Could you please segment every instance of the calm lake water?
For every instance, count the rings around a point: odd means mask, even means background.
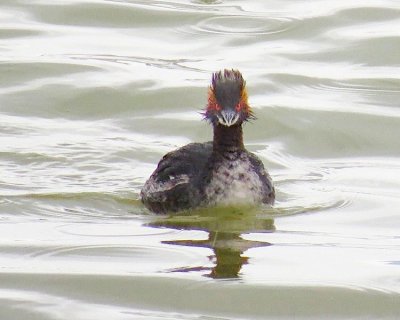
[[[377,0],[355,1],[287,0],[205,1],[65,0],[2,0],[0,6],[0,319],[113,319],[313,319],[400,319],[400,1]],[[247,81],[250,100],[258,120],[244,126],[246,146],[261,158],[276,183],[277,201],[275,208],[216,208],[173,216],[155,216],[146,211],[139,201],[139,190],[164,153],[190,142],[210,140],[212,128],[200,118],[212,72],[224,68],[239,68]]]

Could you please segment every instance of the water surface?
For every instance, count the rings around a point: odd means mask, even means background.
[[[396,319],[400,317],[400,141],[400,6],[398,1],[214,1],[191,1],[3,0],[0,9],[0,313],[3,319],[190,319],[363,318]],[[211,127],[201,119],[211,72],[224,68],[239,68],[246,79],[252,107],[258,119],[244,127],[246,146],[263,160],[277,186],[277,205],[272,208],[214,208],[173,216],[153,216],[139,202],[139,190],[163,154],[189,142],[211,140]]]

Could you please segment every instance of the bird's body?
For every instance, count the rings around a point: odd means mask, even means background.
[[[214,141],[203,143],[191,143],[165,155],[159,163],[157,168],[145,184],[141,192],[142,203],[152,211],[158,213],[173,212],[206,206],[240,204],[273,204],[275,196],[273,184],[261,161],[253,154],[245,149],[243,142],[242,123],[252,116],[250,108],[247,104],[247,96],[243,79],[238,71],[225,70],[224,73],[220,72],[213,75],[213,82],[209,92],[209,99],[205,117],[214,125]]]

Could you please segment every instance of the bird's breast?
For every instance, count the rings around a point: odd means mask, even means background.
[[[220,163],[213,168],[213,170],[210,182],[205,189],[205,195],[209,206],[210,205],[250,204],[262,203],[263,193],[263,185],[258,175],[247,156],[244,155],[233,161],[227,161]]]

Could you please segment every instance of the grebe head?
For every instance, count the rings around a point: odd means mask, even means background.
[[[252,111],[248,104],[247,97],[247,93],[244,80],[241,74],[238,70],[226,70],[217,72],[212,75],[212,82],[208,94],[208,102],[206,110],[204,114],[205,118],[215,126],[219,124],[228,127],[236,124],[240,124],[250,119],[254,119]]]

